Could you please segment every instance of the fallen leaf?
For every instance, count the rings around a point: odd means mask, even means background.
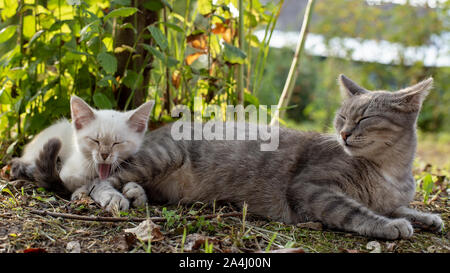
[[[197,234],[189,234],[186,238],[184,249],[184,250],[189,251],[195,250],[200,248],[202,244],[204,244],[206,240],[207,237],[203,235]]]
[[[147,242],[149,241],[154,242],[160,241],[164,239],[164,237],[160,230],[160,226],[159,226],[154,223],[149,219],[147,219],[134,228],[125,229],[124,232],[135,234],[136,238],[142,241]]]
[[[8,163],[8,165],[6,165],[2,168],[0,172],[0,176],[1,178],[9,181],[10,179],[10,175],[11,167]]]
[[[437,250],[436,246],[432,245],[433,246],[429,246],[427,249],[427,252],[430,253],[436,253],[437,251]]]
[[[213,237],[210,237],[195,233],[196,234],[189,234],[186,238],[184,249],[184,250],[189,251],[195,250],[199,249],[205,242],[207,238],[208,240],[208,242],[217,245],[219,240]]]
[[[114,237],[113,242],[114,248],[116,248],[122,251],[127,251],[131,250],[137,241],[137,240],[136,236],[132,233],[126,233],[123,235],[116,235],[118,236]]]
[[[307,222],[303,223],[299,223],[295,226],[302,228],[308,228],[314,230],[322,230],[323,228],[322,224],[319,222]]]
[[[366,248],[366,249],[371,250],[373,250],[369,252],[372,253],[381,253],[381,246],[379,242],[375,241],[371,241],[367,243]]]
[[[45,249],[41,248],[30,248],[26,249],[22,252],[25,253],[47,253],[47,251]]]
[[[387,242],[386,245],[386,251],[392,252],[392,250],[393,252],[396,246],[396,243],[392,242]]]
[[[67,252],[72,253],[81,253],[81,247],[79,241],[72,241],[68,243],[67,242],[66,248]]]

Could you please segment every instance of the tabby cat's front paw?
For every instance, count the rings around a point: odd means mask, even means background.
[[[147,197],[145,191],[141,186],[134,182],[129,182],[123,187],[122,191],[123,195],[133,203],[131,204],[135,207],[144,207],[147,202]]]
[[[89,196],[89,194],[88,190],[86,186],[82,186],[74,191],[71,196],[71,200],[80,200]]]
[[[413,225],[423,229],[429,230],[434,232],[438,232],[442,230],[444,226],[443,222],[440,216],[438,215],[425,213],[420,215],[416,215],[411,219],[410,220],[413,224]]]
[[[129,209],[129,201],[120,193],[114,190],[109,190],[111,191],[105,191],[101,193],[98,199],[98,203],[109,212],[124,211]]]
[[[405,239],[409,238],[413,235],[414,231],[412,226],[410,222],[408,220],[404,219],[393,219],[386,224],[382,226],[377,235],[377,237],[380,237],[384,239],[396,240],[397,239]]]

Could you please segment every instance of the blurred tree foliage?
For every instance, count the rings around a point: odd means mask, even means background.
[[[239,46],[237,31],[238,21],[236,12],[239,0],[188,0],[184,1],[162,0],[0,0],[0,152],[10,154],[18,150],[19,145],[57,119],[70,116],[69,100],[73,93],[100,109],[130,109],[149,99],[155,99],[157,103],[152,116],[153,122],[166,122],[170,120],[170,111],[174,105],[183,104],[193,107],[194,97],[201,96],[205,104],[233,104],[237,103],[235,75],[237,66],[246,65],[245,79],[247,83],[244,103],[259,103],[250,92],[251,74],[263,70],[268,49],[269,33],[273,29],[283,1],[262,4],[259,0],[245,0],[242,10],[245,15],[244,27],[245,31],[243,46]],[[266,29],[267,37],[260,41],[252,32],[258,28]]]
[[[359,62],[351,60],[352,50],[343,43],[339,44],[340,49],[344,49],[346,54],[342,58],[328,57],[315,57],[304,53],[300,65],[300,72],[290,104],[298,106],[287,111],[289,118],[305,124],[310,124],[312,128],[326,130],[331,128],[334,113],[339,105],[340,97],[336,81],[338,74],[343,73],[370,89],[398,90],[433,75],[435,82],[434,87],[424,104],[418,123],[422,130],[435,132],[443,130],[450,131],[450,76],[450,67],[441,67],[425,66],[422,61],[409,62],[405,55],[406,47],[431,47],[439,50],[450,45],[441,43],[449,38],[440,41],[435,37],[448,37],[450,32],[450,1],[445,2],[434,8],[426,6],[396,5],[389,3],[382,3],[382,5],[369,5],[366,1],[352,0],[322,0],[315,3],[313,19],[310,25],[310,33],[322,35],[326,45],[329,49],[336,38],[355,38],[362,42],[367,39],[394,43],[400,47],[396,52],[399,62],[385,65],[380,63]],[[281,92],[293,53],[291,49],[271,49],[267,62],[273,65],[267,67],[258,97],[263,104],[276,104]]]

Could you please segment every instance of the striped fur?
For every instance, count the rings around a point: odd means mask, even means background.
[[[24,162],[19,159],[13,160],[11,164],[11,179],[23,179],[31,181],[34,180],[39,187],[42,187],[54,192],[63,197],[68,197],[72,194],[64,185],[59,176],[58,163],[58,154],[61,148],[61,141],[57,138],[52,138],[43,146],[38,157],[33,164]]]
[[[250,212],[275,220],[290,223],[309,221],[319,221],[329,227],[354,232],[367,236],[389,239],[408,238],[414,233],[411,223],[433,230],[441,230],[443,225],[439,216],[415,211],[407,207],[414,197],[415,183],[411,171],[416,145],[415,125],[421,102],[431,86],[430,80],[394,93],[383,91],[369,92],[342,76],[340,80],[346,98],[335,119],[336,135],[302,132],[280,128],[279,147],[277,151],[263,152],[259,150],[261,141],[173,140],[170,134],[171,124],[148,134],[140,151],[121,165],[115,175],[108,180],[122,186],[131,181],[141,185],[145,190],[150,201],[174,203],[227,201],[241,205],[246,201]],[[89,187],[111,187],[109,181],[97,181]],[[344,139],[342,131],[347,131]]]

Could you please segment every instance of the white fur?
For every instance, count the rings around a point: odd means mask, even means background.
[[[33,139],[25,148],[21,160],[28,163],[33,164],[38,157],[41,150],[45,143],[52,138],[60,138],[62,145],[59,155],[62,165],[60,173],[60,177],[64,184],[72,193],[97,176],[97,164],[102,163],[111,164],[112,169],[116,168],[125,159],[138,151],[142,143],[149,113],[153,106],[153,101],[147,103],[135,110],[126,112],[122,112],[111,110],[96,110],[88,106],[84,101],[77,97],[73,96],[71,100],[72,114],[72,123],[65,119],[61,120],[44,130]],[[88,112],[93,113],[93,117],[89,120],[83,120],[83,126],[77,129],[75,125],[75,121],[79,116]],[[133,121],[140,122],[145,125],[145,129],[141,131],[137,132],[135,127],[130,122],[131,118]],[[108,150],[110,155],[105,161],[101,156],[101,147]],[[101,144],[96,144],[92,139],[98,140]],[[113,143],[120,143],[120,145],[113,145]],[[73,107],[77,107],[75,112]]]

